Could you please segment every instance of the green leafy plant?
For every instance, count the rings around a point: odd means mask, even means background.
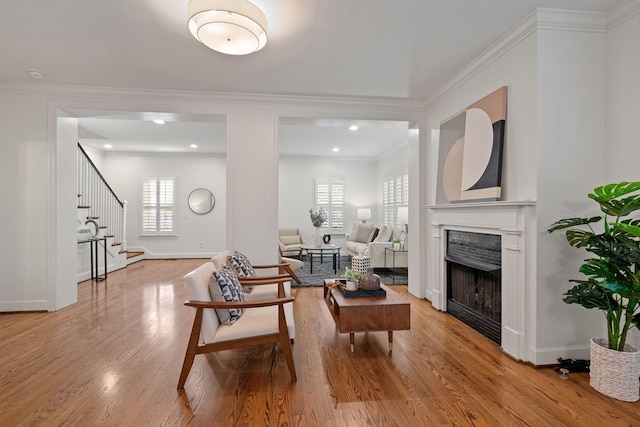
[[[397,244],[401,243],[401,240],[399,239],[395,239],[394,238],[393,243],[397,243]]]
[[[344,275],[348,282],[349,281],[355,282],[358,283],[361,277],[361,272],[358,270],[353,269],[346,267],[345,269],[345,273]]]
[[[579,270],[587,279],[569,281],[577,284],[565,293],[563,301],[569,304],[579,304],[588,309],[597,309],[603,311],[607,322],[608,340],[608,348],[622,352],[625,346],[628,331],[633,326],[640,327],[640,273],[637,268],[640,263],[640,220],[630,216],[640,211],[640,182],[621,182],[595,188],[587,197],[598,203],[604,215],[585,218],[570,218],[562,219],[552,224],[548,231],[566,230],[565,235],[570,246],[583,249],[593,255],[582,264]],[[596,223],[601,231],[596,232],[593,227]]]
[[[315,228],[318,228],[322,226],[327,220],[327,213],[321,209],[318,212],[314,213],[313,212],[311,208],[309,211],[312,224]]]

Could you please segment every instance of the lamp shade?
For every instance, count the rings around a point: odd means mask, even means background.
[[[397,221],[404,224],[408,223],[408,207],[406,206],[402,206],[397,208]]]
[[[219,52],[232,55],[243,55],[258,51],[265,46],[267,39],[267,19],[263,12],[252,3],[246,0],[190,0],[188,8],[189,18],[189,30],[196,39],[208,47]]]
[[[357,218],[362,220],[366,220],[371,219],[371,209],[369,208],[358,208],[357,211]]]

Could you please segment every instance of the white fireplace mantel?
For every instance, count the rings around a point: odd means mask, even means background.
[[[528,343],[526,320],[527,316],[527,289],[532,289],[526,285],[529,278],[527,272],[532,270],[527,263],[527,252],[535,253],[535,227],[532,222],[535,215],[535,202],[524,201],[520,202],[491,202],[425,206],[430,210],[432,246],[429,248],[434,260],[430,265],[438,268],[432,268],[430,279],[432,287],[427,290],[427,295],[436,309],[446,311],[447,296],[446,291],[446,231],[455,230],[489,234],[501,235],[502,281],[502,321],[501,346],[506,353],[519,360],[530,361],[527,353]]]

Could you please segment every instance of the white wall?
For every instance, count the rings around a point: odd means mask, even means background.
[[[558,31],[538,30],[538,93],[537,150],[538,166],[537,225],[538,229],[537,254],[536,327],[535,360],[551,363],[561,356],[589,358],[588,345],[590,337],[602,335],[604,324],[601,313],[586,310],[578,305],[567,305],[562,300],[562,294],[573,286],[568,280],[583,277],[577,270],[587,253],[569,247],[562,233],[549,234],[545,231],[556,220],[569,217],[597,215],[600,211],[586,196],[595,187],[603,183],[604,131],[604,33],[583,31]]]
[[[637,127],[640,96],[640,49],[638,45],[640,38],[640,8],[637,7],[634,15],[609,30],[606,36],[606,107],[605,112],[606,116],[605,145],[604,155],[605,163],[605,176],[606,182],[635,181],[640,179],[638,163],[640,156],[640,139]]]
[[[205,258],[226,249],[226,159],[225,155],[201,154],[169,154],[106,152],[102,157],[102,167],[101,171],[118,197],[128,202],[127,213],[126,237],[129,250],[144,250],[146,258]],[[176,210],[175,214],[176,228],[176,236],[141,236],[141,178],[150,176],[175,177]],[[213,211],[204,215],[195,214],[188,208],[187,201],[190,192],[200,187],[209,189],[217,200]]]
[[[8,92],[0,94],[0,148],[2,152],[0,159],[0,240],[0,311],[47,310],[49,282],[45,272],[48,267],[56,267],[57,259],[47,260],[48,255],[55,255],[55,237],[50,228],[56,229],[48,217],[55,216],[49,209],[51,203],[48,182],[53,178],[51,166],[48,161],[49,154],[47,144],[47,121],[48,113],[46,97],[32,94],[19,94]]]
[[[341,159],[301,156],[281,156],[279,160],[279,182],[278,219],[279,227],[299,227],[304,239],[311,244],[314,229],[311,223],[309,215],[309,209],[315,209],[313,197],[314,193],[314,178],[340,178],[344,180],[345,186],[345,229],[343,233],[332,236],[332,242],[339,244],[344,244],[344,234],[350,232],[353,222],[361,222],[356,217],[357,207],[372,207],[372,218],[368,223],[379,224],[382,217],[376,217],[376,207],[379,202],[376,176],[379,162],[372,160]]]

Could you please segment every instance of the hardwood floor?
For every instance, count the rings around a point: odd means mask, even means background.
[[[394,355],[388,356],[387,332],[356,333],[354,354],[349,351],[349,334],[338,334],[322,296],[322,288],[295,288],[296,339],[293,350],[299,380],[292,384],[279,346],[270,345],[197,356],[183,392],[175,390],[195,310],[182,305],[187,297],[180,278],[204,260],[147,260],[108,275],[108,281],[79,283],[79,303],[54,313],[0,314],[0,426],[46,425],[165,426],[195,425],[306,426],[429,426],[434,425],[487,426],[640,426],[640,403],[626,403],[608,398],[590,389],[587,373],[572,373],[569,380],[562,380],[552,368],[536,369],[508,358],[497,346],[449,315],[432,309],[430,303],[408,295],[405,286],[393,287],[411,302],[411,330],[394,332]]]

